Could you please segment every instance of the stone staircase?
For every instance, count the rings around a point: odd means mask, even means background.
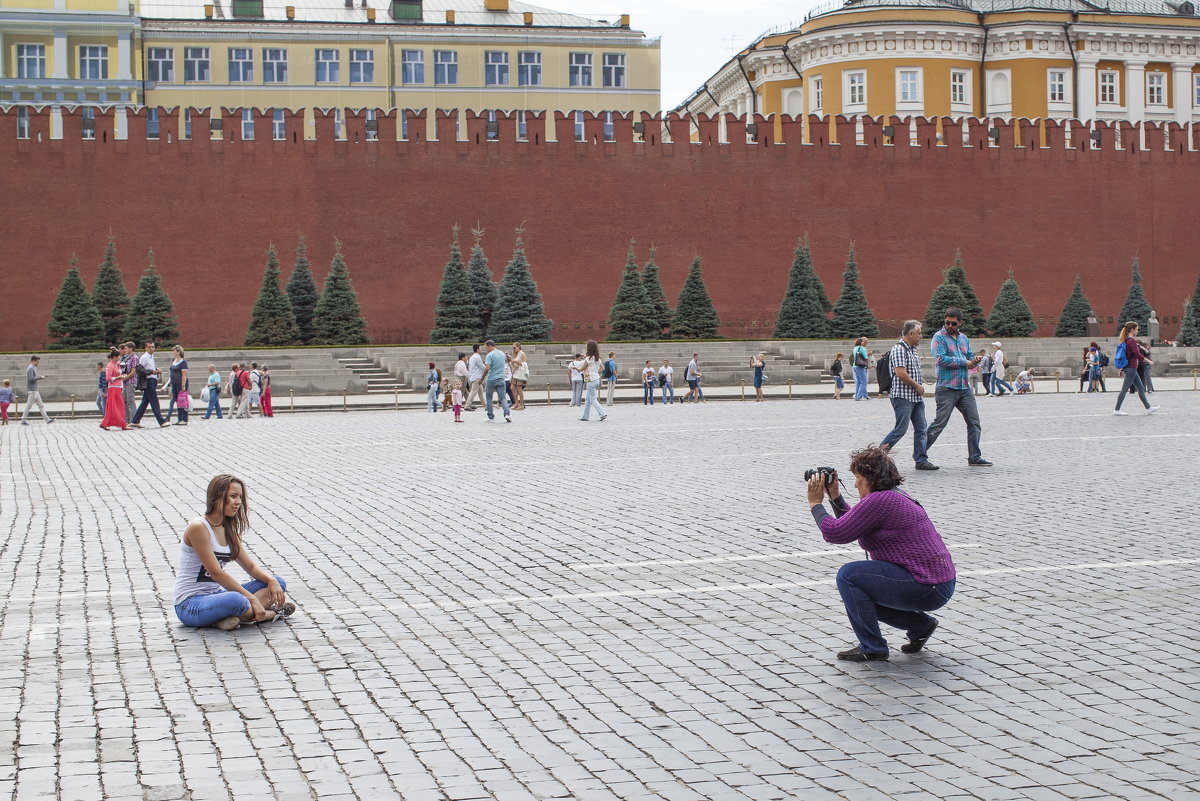
[[[403,376],[397,377],[388,369],[384,367],[375,359],[368,356],[349,356],[339,358],[338,362],[345,368],[351,371],[357,380],[365,384],[367,394],[388,393],[393,393],[399,390],[408,391],[411,387],[405,383]]]

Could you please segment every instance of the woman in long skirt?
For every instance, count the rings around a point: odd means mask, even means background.
[[[100,427],[106,430],[113,428],[121,430],[128,430],[128,425],[125,417],[124,390],[124,383],[121,377],[122,371],[118,361],[120,355],[117,349],[113,348],[109,353],[109,360],[104,372],[108,382],[106,407]]]

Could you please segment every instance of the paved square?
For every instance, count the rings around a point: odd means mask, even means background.
[[[1200,601],[1196,539],[1200,393],[1159,392],[1165,415],[1111,417],[1113,394],[982,399],[984,454],[995,468],[967,468],[963,423],[956,417],[931,453],[941,472],[913,473],[906,439],[896,449],[909,484],[951,546],[960,572],[958,589],[927,652],[866,665],[837,663],[832,654],[853,641],[832,578],[857,550],[824,544],[807,510],[800,475],[806,466],[846,466],[851,448],[881,439],[892,423],[888,402],[781,401],[677,407],[618,405],[605,423],[582,424],[565,405],[519,411],[512,425],[417,412],[319,413],[117,434],[100,432],[94,421],[0,428],[0,799],[580,799],[852,799],[1200,799]],[[285,577],[302,611],[291,622],[230,632],[182,628],[169,606],[180,531],[202,511],[207,479],[226,470],[246,479],[254,527],[246,545],[261,563]]]

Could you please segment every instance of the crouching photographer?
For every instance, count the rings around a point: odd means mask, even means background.
[[[909,641],[900,648],[909,655],[920,651],[939,624],[928,612],[940,608],[950,600],[955,588],[955,568],[947,548],[922,506],[897,487],[904,481],[890,457],[875,445],[851,453],[851,466],[860,500],[851,508],[842,496],[836,471],[828,468],[807,471],[809,506],[826,542],[842,544],[858,541],[869,559],[847,563],[838,572],[836,582],[859,645],[837,654],[838,659],[857,662],[888,660],[888,645],[880,631],[880,622],[905,631]],[[822,503],[827,494],[833,510],[832,517]]]

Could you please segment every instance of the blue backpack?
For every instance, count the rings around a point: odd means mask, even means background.
[[[1118,369],[1126,369],[1129,365],[1127,354],[1126,342],[1121,342],[1116,348],[1113,360],[1113,365]]]

